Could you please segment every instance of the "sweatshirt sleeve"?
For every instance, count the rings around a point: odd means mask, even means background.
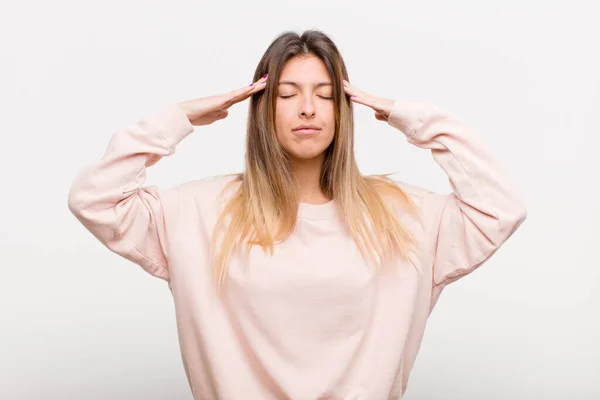
[[[439,294],[444,286],[468,274],[485,262],[512,234],[526,218],[526,208],[507,176],[476,135],[461,121],[449,113],[432,104],[396,100],[387,123],[406,134],[407,141],[421,148],[429,149],[434,159],[447,174],[453,193],[445,195],[424,191],[421,208],[425,229],[426,248],[432,251],[434,295]]]
[[[178,143],[193,131],[194,127],[176,103],[170,103],[155,113],[117,131],[112,137],[102,158],[91,164],[77,174],[70,188],[68,199],[69,209],[86,228],[101,242],[112,251],[139,265],[151,275],[169,281],[169,274],[166,250],[165,209],[177,210],[179,202],[179,188],[175,187],[167,190],[161,190],[153,186],[145,187],[146,169],[163,157],[173,154]]]

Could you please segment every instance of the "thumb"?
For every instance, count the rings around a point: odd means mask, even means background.
[[[379,112],[375,112],[375,118],[378,120],[383,121],[387,121],[387,119],[385,115]]]
[[[227,117],[228,115],[228,110],[224,110],[220,112],[216,115],[217,119],[223,119]]]

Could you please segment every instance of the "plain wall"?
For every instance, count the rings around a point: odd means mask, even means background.
[[[446,288],[432,315],[404,398],[409,399],[600,399],[600,293],[598,165],[600,92],[599,29],[593,1],[300,1],[216,2],[194,1],[122,1],[82,2],[66,1],[3,2],[0,6],[0,124],[2,140],[0,214],[0,399],[192,399],[179,353],[172,298],[166,283],[107,250],[68,212],[67,195],[75,173],[102,155],[113,132],[171,102],[220,93],[249,84],[260,57],[274,38],[285,30],[321,29],[332,37],[344,56],[353,85],[378,97],[432,102],[454,113],[475,128],[513,178],[528,204],[528,218],[520,228],[482,268]],[[188,180],[243,170],[247,102],[231,107],[228,119],[197,129],[177,147],[177,152],[149,169],[147,184],[169,187]],[[393,172],[402,180],[440,192],[450,192],[449,180],[428,152],[408,144],[401,133],[374,118],[372,110],[356,104],[356,154],[363,174]]]

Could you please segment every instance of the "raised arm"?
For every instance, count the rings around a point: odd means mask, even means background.
[[[430,150],[434,159],[447,174],[452,188],[452,193],[445,195],[430,192],[425,194],[422,205],[428,228],[427,237],[435,254],[433,285],[439,289],[471,272],[491,256],[512,234],[526,217],[526,208],[509,179],[495,159],[468,126],[446,111],[427,103],[395,101],[388,119],[389,124],[405,133],[408,141],[418,147]]]
[[[194,126],[207,125],[226,117],[230,106],[247,98],[258,91],[263,90],[266,84],[266,76],[251,85],[223,94],[168,105],[156,113],[117,131],[113,136],[103,157],[82,170],[76,177],[69,191],[68,207],[81,223],[109,249],[137,264],[152,275],[169,281],[169,273],[166,234],[167,216],[171,218],[170,223],[176,224],[181,186],[165,190],[152,186],[144,187],[147,168],[153,165],[163,157],[173,154],[178,143],[195,130]]]
[[[423,190],[419,194],[424,221],[426,246],[433,254],[433,305],[444,286],[471,272],[482,264],[505,242],[526,218],[526,208],[509,179],[495,159],[468,126],[448,112],[428,103],[381,99],[354,88],[349,82],[344,81],[344,88],[352,101],[371,107],[375,112],[376,118],[403,132],[409,142],[419,147],[430,150],[433,157],[448,176],[453,193],[443,195]]]
[[[109,249],[141,266],[152,275],[167,280],[169,276],[163,238],[165,230],[164,208],[178,203],[178,187],[163,191],[153,186],[142,187],[146,180],[146,169],[154,164],[161,158],[174,153],[176,144],[192,132],[194,128],[178,105],[173,103],[151,116],[118,130],[112,137],[104,156],[81,171],[76,177],[70,189],[68,205],[71,211],[84,226]]]

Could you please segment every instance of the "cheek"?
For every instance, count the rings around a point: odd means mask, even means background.
[[[289,120],[290,122],[289,116],[286,111],[284,107],[277,106],[275,113],[275,129],[277,138],[280,143],[285,142],[285,133],[289,128]]]
[[[289,125],[292,118],[292,110],[290,106],[284,103],[280,104],[278,103],[276,107],[275,114],[275,123],[277,128],[284,128]]]
[[[293,102],[283,102],[283,104],[277,106],[275,113],[275,125],[277,140],[282,144],[288,144],[294,141],[294,138],[292,137],[291,130],[299,120],[297,113],[297,109],[291,104]]]
[[[333,102],[332,101],[327,104],[323,111],[324,118],[327,122],[330,127],[333,128],[335,124],[335,110]]]

